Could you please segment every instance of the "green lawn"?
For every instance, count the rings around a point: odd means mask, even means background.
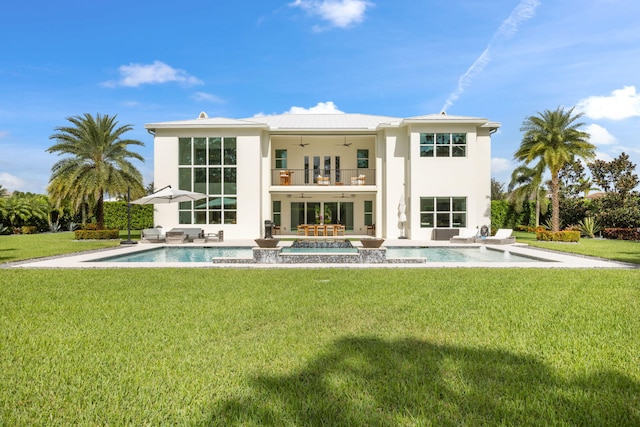
[[[120,245],[120,241],[78,241],[74,240],[75,236],[73,232],[62,232],[58,233],[29,234],[25,235],[0,235],[0,264],[10,262],[20,261],[28,259],[80,252],[111,247]],[[139,239],[140,235],[140,230],[135,233],[132,230],[132,239]],[[121,232],[121,238],[126,239],[128,235],[127,231]]]
[[[514,232],[518,243],[525,243],[533,247],[537,247],[551,250],[609,259],[622,262],[640,264],[640,242],[616,240],[581,238],[578,243],[545,242],[536,240],[535,233]]]
[[[476,269],[256,269],[124,269],[76,270],[0,269],[0,425],[206,425],[337,426],[458,425],[640,425],[640,270]],[[72,232],[27,236],[0,236],[0,263],[113,246],[120,242],[74,242]],[[552,248],[637,263],[638,243],[582,239],[579,245],[544,243]],[[527,233],[517,233],[518,240],[537,245]]]
[[[269,425],[273,426],[524,425],[640,426],[640,274],[639,270],[473,269],[312,270],[292,269],[238,270],[233,269],[43,270],[0,269],[0,425]]]

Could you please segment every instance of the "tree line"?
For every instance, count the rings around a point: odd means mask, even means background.
[[[580,122],[581,113],[575,114],[573,109],[558,108],[552,111],[547,110],[525,119],[521,128],[524,135],[520,145],[513,158],[521,163],[513,170],[507,189],[501,182],[492,179],[492,200],[507,199],[517,211],[530,203],[535,203],[535,227],[544,223],[553,231],[590,224],[590,228],[640,228],[640,198],[636,189],[640,181],[635,171],[636,166],[624,152],[611,161],[595,159],[595,145],[589,142],[590,135],[582,130],[584,123]]]

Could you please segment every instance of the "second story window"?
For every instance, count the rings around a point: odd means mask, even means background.
[[[358,149],[357,152],[357,168],[360,169],[368,169],[369,167],[369,150],[367,149]]]
[[[420,133],[420,157],[466,157],[466,134],[462,133]]]
[[[285,149],[276,149],[275,152],[275,168],[278,169],[285,169],[288,167],[287,164],[287,150]]]

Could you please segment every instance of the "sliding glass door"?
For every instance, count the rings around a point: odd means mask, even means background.
[[[326,224],[340,224],[344,225],[347,231],[353,231],[354,227],[354,202],[330,202],[314,201],[312,202],[291,202],[291,230],[295,231],[299,225],[306,224],[317,224],[322,222]]]

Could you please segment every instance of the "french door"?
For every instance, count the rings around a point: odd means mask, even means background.
[[[304,157],[305,179],[305,184],[315,183],[318,177],[329,177],[331,183],[340,182],[341,175],[340,172],[340,156],[335,156],[326,155],[322,156],[315,156],[311,157],[307,156]]]

